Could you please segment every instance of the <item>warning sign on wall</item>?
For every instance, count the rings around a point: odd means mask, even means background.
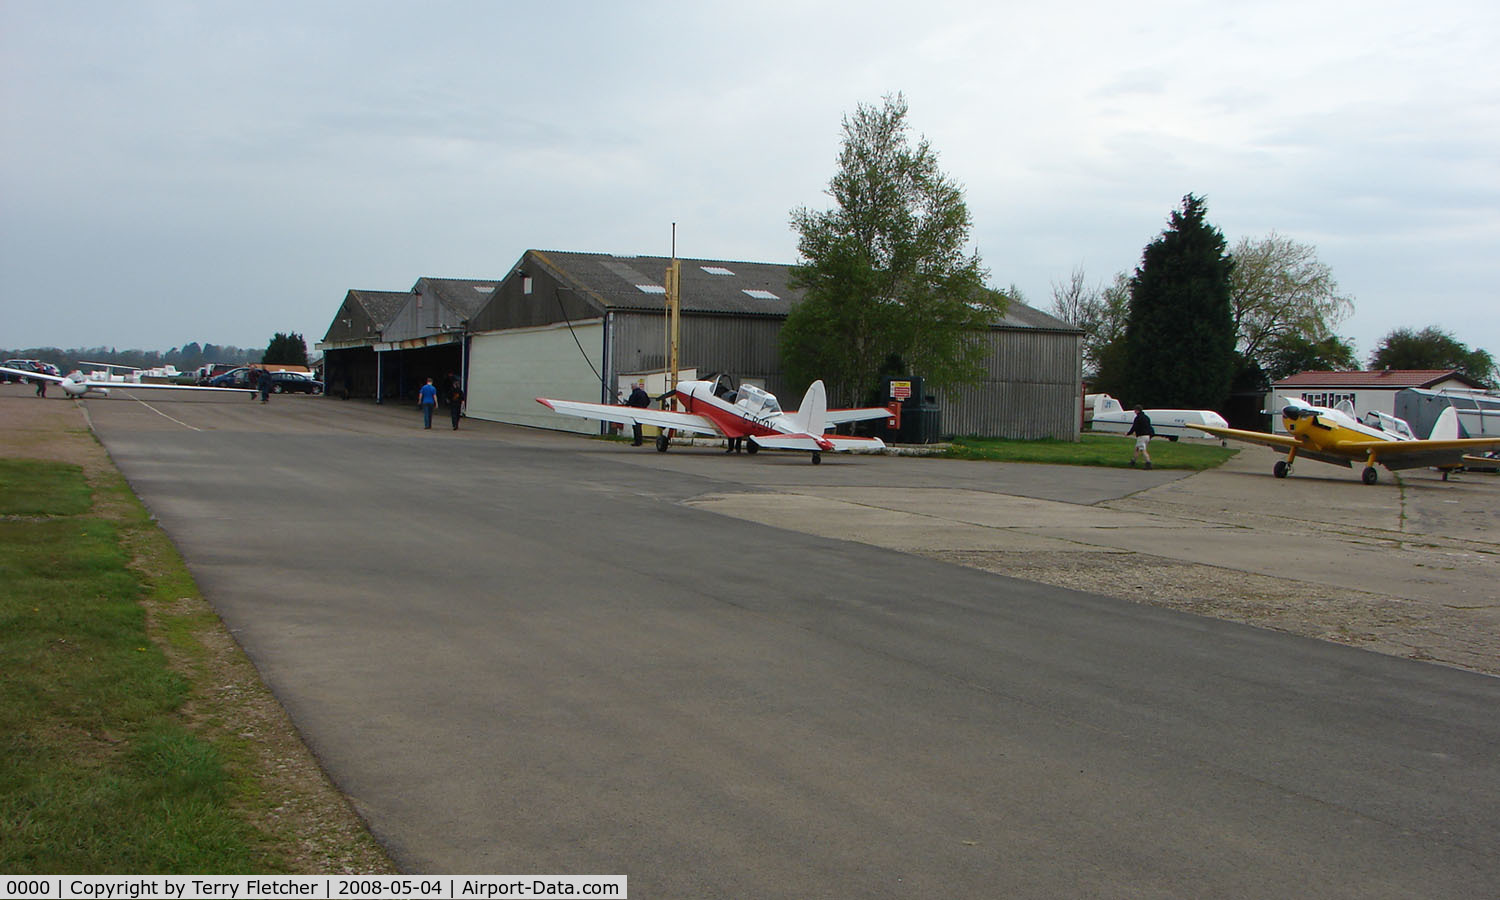
[[[912,381],[896,381],[894,380],[890,382],[890,398],[905,400],[912,396]]]

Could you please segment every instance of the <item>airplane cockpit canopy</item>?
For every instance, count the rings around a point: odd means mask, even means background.
[[[737,401],[737,405],[752,415],[765,416],[776,415],[782,412],[776,397],[772,394],[753,385],[742,384],[739,389]]]

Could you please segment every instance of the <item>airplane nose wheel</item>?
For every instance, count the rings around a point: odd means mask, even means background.
[[[1378,479],[1378,471],[1372,466],[1366,466],[1362,473],[1362,482],[1367,485],[1372,485],[1376,483]]]

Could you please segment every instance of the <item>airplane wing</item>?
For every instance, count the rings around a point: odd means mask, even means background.
[[[1500,448],[1500,439],[1461,439],[1341,442],[1337,448],[1357,454],[1373,453],[1375,460],[1391,470],[1429,466],[1454,466],[1462,464],[1467,451]]]
[[[857,421],[869,420],[889,417],[893,414],[889,409],[883,408],[865,408],[831,409],[826,411],[825,421],[831,425]]]
[[[1186,424],[1187,427],[1223,438],[1259,444],[1279,449],[1296,448],[1300,450],[1305,449],[1305,445],[1293,437],[1231,428],[1193,424]]]
[[[537,402],[560,414],[626,424],[640,423],[664,428],[709,435],[722,436],[722,432],[706,417],[690,413],[615,405],[550,399],[537,397]]]
[[[49,374],[21,370],[0,366],[0,371],[33,379],[42,379],[52,383],[69,383],[98,389],[111,390],[160,389],[240,393],[255,393],[253,389],[240,388],[210,387],[206,386],[123,382],[103,382],[88,380],[80,382]]]
[[[106,382],[86,381],[87,385],[106,389],[127,391],[139,389],[161,389],[191,391],[229,392],[234,393],[256,393],[255,389],[205,386],[151,383],[117,382]]]

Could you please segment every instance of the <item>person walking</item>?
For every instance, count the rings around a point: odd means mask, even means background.
[[[269,398],[274,384],[274,380],[269,370],[263,370],[260,375],[259,380],[259,390],[262,403],[268,403]]]
[[[636,382],[626,402],[627,405],[633,408],[646,409],[649,405],[650,399],[641,382]],[[632,446],[641,446],[643,442],[642,425],[638,420],[632,423],[633,429],[633,439]]]
[[[1133,409],[1136,415],[1130,428],[1125,434],[1137,436],[1130,465],[1136,467],[1138,459],[1144,457],[1144,467],[1148,470],[1152,468],[1152,462],[1148,450],[1148,444],[1150,439],[1155,433],[1150,419],[1139,405]]]
[[[424,428],[430,430],[433,412],[437,402],[437,391],[433,379],[429,377],[419,391],[419,404],[422,408],[424,419]]]
[[[450,391],[449,404],[451,420],[453,430],[458,430],[465,396],[460,381],[455,378],[450,381]]]

